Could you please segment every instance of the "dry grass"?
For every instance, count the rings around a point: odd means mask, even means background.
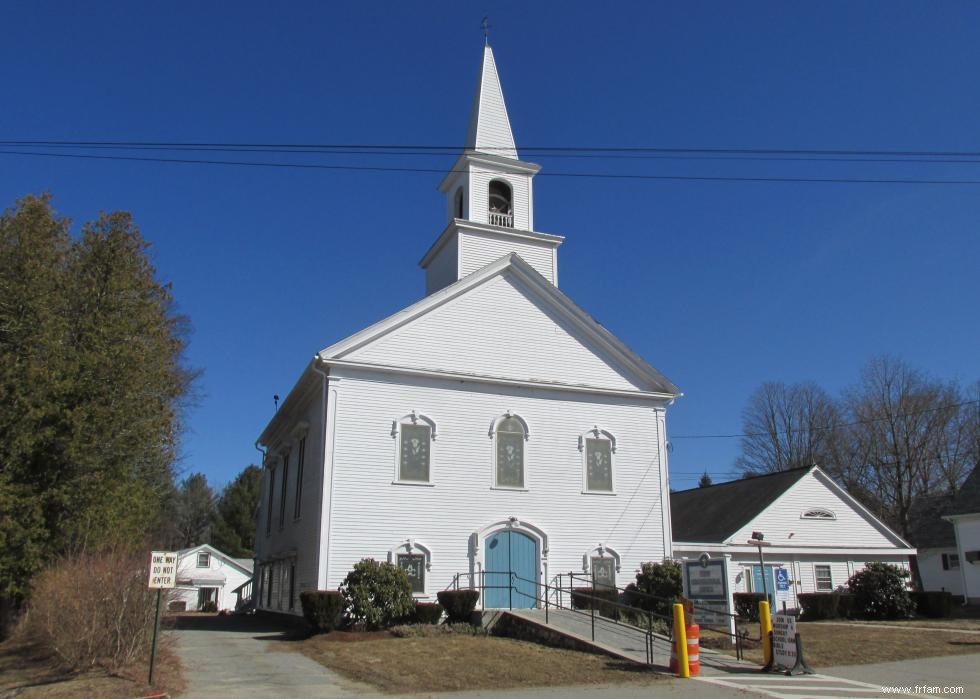
[[[949,630],[957,630],[980,631],[980,619],[955,618],[943,619],[916,619],[872,621],[864,621],[836,620],[825,622],[817,621],[810,624],[862,624],[896,626],[903,626]]]
[[[980,635],[941,631],[922,633],[895,628],[860,626],[856,624],[836,625],[818,622],[799,623],[798,628],[804,648],[804,657],[808,664],[817,669],[840,665],[849,665],[908,660],[917,658],[961,654],[980,653]],[[745,652],[745,659],[762,664],[762,647],[757,643],[750,643]],[[727,644],[719,644],[715,636],[715,642],[707,641],[706,645],[734,654],[734,648]],[[759,638],[759,624],[753,624],[748,627],[751,636]]]
[[[46,653],[35,645],[11,640],[0,644],[0,696],[13,689],[11,695],[28,699],[73,699],[79,697],[98,697],[106,699],[128,699],[166,692],[173,696],[184,689],[178,659],[168,643],[163,643],[158,650],[157,666],[155,671],[156,689],[152,694],[146,687],[148,666],[138,663],[113,676],[99,669],[81,673],[65,673],[58,658]]]
[[[342,635],[335,633],[311,637],[298,643],[299,650],[320,663],[352,679],[372,685],[387,693],[403,693],[490,689],[538,686],[603,685],[628,682],[653,683],[660,677],[636,665],[611,658],[574,651],[557,649],[517,640],[496,637],[449,634],[420,638],[373,637],[353,642],[340,642]]]

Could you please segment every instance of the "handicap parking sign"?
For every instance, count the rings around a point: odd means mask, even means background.
[[[789,591],[789,570],[784,568],[775,568],[775,579],[777,591]]]

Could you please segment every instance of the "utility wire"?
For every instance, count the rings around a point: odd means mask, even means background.
[[[908,413],[867,420],[859,420],[851,422],[833,424],[825,426],[801,428],[796,428],[788,430],[776,430],[775,435],[788,435],[802,432],[823,431],[837,429],[843,427],[874,423],[897,419],[905,418],[942,410],[958,408],[969,405],[980,405],[980,401],[972,400],[954,404],[950,404]],[[669,439],[715,439],[772,436],[771,432],[760,432],[756,433],[675,435]]]
[[[679,148],[624,146],[618,147],[563,146],[523,146],[520,150],[524,152],[586,152],[619,153],[718,154],[836,156],[847,155],[905,157],[980,157],[980,151],[883,150],[841,149],[772,149],[750,148]],[[27,146],[60,145],[85,147],[91,146],[162,147],[202,147],[287,149],[308,148],[321,150],[340,149],[381,150],[408,150],[456,153],[463,152],[464,147],[459,145],[403,144],[335,144],[313,143],[249,143],[213,142],[119,141],[22,140],[0,140],[0,145]],[[498,150],[508,151],[513,149],[506,147],[480,147],[486,151]]]
[[[873,178],[839,178],[708,176],[654,175],[649,174],[544,172],[537,175],[549,177],[633,180],[668,181],[737,182],[774,183],[780,182],[795,183],[872,184],[942,185],[980,185],[980,180]],[[464,171],[427,168],[345,165],[329,165],[323,164],[176,158],[110,155],[77,154],[0,150],[0,155],[13,155],[39,157],[120,161],[129,161],[227,166],[346,171],[398,172],[450,174]]]

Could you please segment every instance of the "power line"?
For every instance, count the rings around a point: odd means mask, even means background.
[[[777,155],[906,157],[980,157],[980,151],[888,150],[842,149],[776,149],[754,148],[690,148],[627,146],[606,147],[600,146],[522,146],[520,150],[524,152],[573,152],[628,153]],[[284,149],[310,148],[319,150],[342,149],[376,150],[381,149],[459,153],[465,148],[461,145],[405,144],[356,144],[196,142],[138,141],[81,141],[59,140],[14,140],[0,140],[0,145],[25,146],[38,146],[51,145],[85,147],[90,146],[161,147],[185,148],[204,147]],[[513,150],[507,147],[481,147],[481,150]]]
[[[919,411],[867,420],[859,420],[851,422],[833,424],[825,426],[801,428],[796,428],[788,430],[776,430],[775,435],[787,435],[804,432],[833,430],[844,427],[881,422],[891,420],[905,418],[942,410],[958,408],[969,405],[980,405],[980,401],[971,400],[960,403],[944,405]],[[715,439],[772,436],[771,432],[760,432],[756,433],[717,434],[685,435],[674,435],[669,439]]]
[[[465,171],[434,168],[400,167],[356,165],[330,165],[324,164],[177,158],[57,153],[0,150],[0,155],[13,155],[39,157],[119,161],[129,161],[205,165],[223,165],[227,166],[346,171],[361,171],[403,173],[435,173],[446,174]],[[818,178],[782,177],[699,176],[663,175],[616,173],[599,173],[545,172],[537,176],[552,177],[631,180],[724,182],[862,184],[943,185],[980,185],[980,180],[954,180],[879,178]]]

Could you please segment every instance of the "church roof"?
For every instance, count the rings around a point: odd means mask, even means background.
[[[677,397],[682,395],[679,388],[569,298],[516,253],[509,253],[471,274],[349,337],[322,350],[317,356],[322,362],[340,364],[345,356],[495,277],[507,273],[513,274],[539,294],[555,312],[565,318],[618,360],[642,381],[644,390],[662,397]]]
[[[510,158],[519,159],[491,47],[486,44],[478,83],[472,109],[470,122],[465,144],[466,150],[473,150]]]

